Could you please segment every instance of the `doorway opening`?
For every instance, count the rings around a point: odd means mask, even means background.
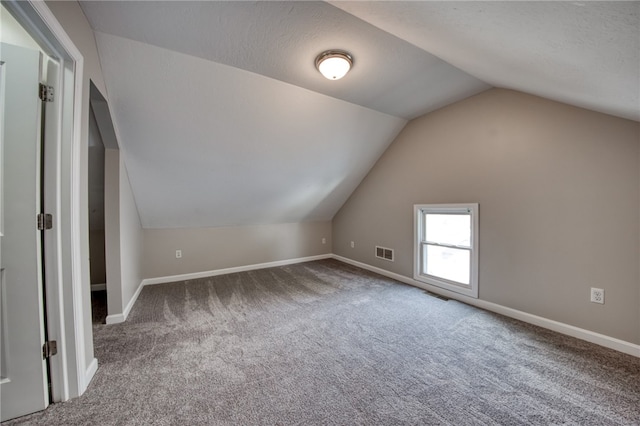
[[[120,250],[120,208],[119,147],[108,103],[94,83],[90,81],[89,151],[89,207],[90,265],[93,321],[94,325],[113,323],[113,315],[121,312],[121,273]]]
[[[88,159],[88,198],[90,273],[90,282],[92,317],[93,324],[104,324],[108,313],[107,298],[107,282],[105,248],[105,148],[95,115],[94,109],[91,105],[89,116]],[[97,90],[91,82],[91,91]]]

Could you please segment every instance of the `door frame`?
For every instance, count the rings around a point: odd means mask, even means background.
[[[51,155],[44,159],[46,166],[52,167],[54,179],[48,179],[43,190],[52,195],[53,207],[48,207],[54,218],[52,237],[53,242],[44,253],[47,275],[46,279],[47,319],[49,339],[58,341],[58,355],[50,358],[52,399],[56,403],[83,394],[98,367],[95,357],[87,363],[85,348],[85,317],[88,310],[90,316],[90,300],[82,280],[82,271],[88,261],[81,256],[82,238],[88,237],[81,229],[81,180],[82,109],[89,106],[84,104],[83,77],[84,61],[83,56],[51,11],[42,0],[2,0],[3,5],[41,46],[45,53],[60,62],[60,69],[57,93],[61,109],[55,138],[46,142],[54,145]]]

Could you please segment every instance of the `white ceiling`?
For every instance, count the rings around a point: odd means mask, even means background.
[[[216,226],[330,220],[408,120],[497,85],[640,121],[640,50],[639,3],[601,3],[457,2],[188,2],[145,1],[141,2],[88,1],[80,3],[94,29],[115,125],[142,221],[145,228]],[[345,49],[355,57],[354,69],[341,81],[327,81],[314,69],[314,57],[325,49]]]
[[[97,32],[97,42],[121,144],[139,212],[144,226],[150,228],[224,226],[245,224],[294,222],[304,220],[330,220],[403,126],[405,120],[233,67],[134,41]]]
[[[334,1],[330,3],[351,14],[421,48],[493,86],[513,89],[609,114],[640,121],[640,2],[636,1],[586,1],[420,1],[410,2],[382,1],[378,2]]]
[[[215,1],[144,1],[140,2],[90,1],[81,4],[94,30],[220,63],[282,81],[395,116],[410,119],[447,104],[487,89],[488,85],[419,48],[322,1],[283,2]],[[338,48],[352,53],[355,63],[353,69],[342,81],[329,81],[321,77],[315,68],[315,57],[323,51]]]

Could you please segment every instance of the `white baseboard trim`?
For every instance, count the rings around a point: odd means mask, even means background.
[[[125,321],[125,319],[124,314],[114,314],[112,315],[108,315],[105,320],[105,323],[108,325],[121,323]]]
[[[106,324],[115,324],[125,322],[139,295],[144,285],[143,282],[141,282],[130,300],[124,310],[121,314],[108,315],[106,318]]]
[[[102,283],[98,284],[91,284],[91,290],[92,292],[106,290],[106,283]]]
[[[357,261],[333,254],[333,259],[365,269],[410,285],[453,299],[493,312],[554,331],[640,358],[640,345],[638,345],[615,338],[535,315],[490,302],[465,296],[423,283],[408,277]]]
[[[98,368],[98,360],[94,357],[87,368],[86,368],[84,376],[84,389],[79,393],[83,394],[87,387],[88,387],[96,372]]]
[[[324,259],[332,258],[333,254],[324,254],[313,256],[277,261],[222,269],[168,276],[144,279],[142,282],[142,286],[180,281],[191,280],[233,273],[255,270],[306,262]]]

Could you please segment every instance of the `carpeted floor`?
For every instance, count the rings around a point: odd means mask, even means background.
[[[18,420],[10,424],[99,425],[460,425],[502,424],[507,425],[640,425],[640,359],[470,307],[462,303],[434,298],[423,291],[333,260],[327,260],[144,288],[126,323],[115,325],[94,324],[95,351],[100,367],[84,396]]]

